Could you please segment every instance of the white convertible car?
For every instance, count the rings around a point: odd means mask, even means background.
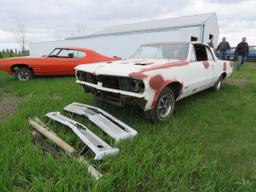
[[[147,118],[152,122],[162,121],[168,119],[172,114],[175,108],[175,102],[181,99],[211,87],[215,90],[219,90],[222,86],[223,80],[232,74],[232,63],[229,61],[223,61],[218,59],[211,48],[204,44],[188,42],[161,42],[142,45],[135,53],[131,59],[111,62],[106,62],[90,65],[80,65],[75,68],[76,72],[76,82],[82,85],[85,92],[92,92],[96,100],[105,101],[122,106],[129,104],[136,104],[145,111]]]

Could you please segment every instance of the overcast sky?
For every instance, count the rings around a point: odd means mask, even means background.
[[[256,0],[180,0],[176,1],[164,0],[72,0],[27,0],[23,1],[19,0],[0,0],[0,49],[7,48],[18,48],[15,32],[18,30],[17,23],[24,23],[26,28],[28,42],[38,42],[56,40],[80,34],[87,34],[101,29],[107,26],[149,20],[174,17],[211,12],[216,12],[218,19],[220,31],[220,40],[224,35],[232,45],[236,45],[240,40],[242,36],[246,36],[249,44],[256,44]]]

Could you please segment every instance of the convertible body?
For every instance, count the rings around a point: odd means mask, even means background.
[[[149,111],[155,109],[155,107],[167,107],[167,113],[159,120],[163,120],[173,111],[174,107],[170,108],[169,104],[188,96],[211,87],[215,87],[216,91],[220,89],[223,80],[229,76],[232,72],[232,63],[229,61],[222,61],[217,58],[212,50],[207,45],[199,43],[173,43],[166,42],[162,43],[155,43],[142,45],[136,52],[132,59],[110,62],[103,62],[93,65],[80,65],[76,67],[76,82],[82,85],[86,92],[92,92],[96,100],[107,101],[111,103],[123,106],[129,103],[134,103],[138,105],[145,111]],[[169,101],[161,101],[163,93],[166,97],[170,94],[172,98],[165,98]],[[158,111],[159,115],[162,112]]]
[[[0,60],[0,70],[5,71],[10,74],[15,73],[16,79],[25,81],[29,79],[33,76],[56,75],[74,75],[75,73],[74,67],[80,64],[86,64],[99,62],[106,61],[115,61],[116,59],[102,55],[92,50],[83,48],[65,47],[55,48],[48,56],[36,57],[19,57],[4,59]],[[23,70],[18,70],[21,69]]]

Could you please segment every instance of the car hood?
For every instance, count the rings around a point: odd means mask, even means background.
[[[83,64],[76,67],[76,71],[83,71],[95,74],[96,75],[101,75],[122,76],[133,76],[133,74],[140,73],[155,70],[178,64],[185,62],[186,61],[180,60],[159,59],[128,59],[130,60],[125,60],[110,62],[103,62],[95,64],[87,64],[85,65]]]

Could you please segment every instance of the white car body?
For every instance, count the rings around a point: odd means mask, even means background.
[[[181,60],[173,59],[142,59],[138,58],[111,62],[105,62],[87,65],[80,65],[75,68],[76,72],[76,83],[83,85],[88,91],[101,93],[112,94],[125,104],[127,100],[128,100],[137,104],[145,111],[152,109],[156,104],[161,91],[167,86],[173,85],[178,88],[175,99],[179,100],[193,94],[214,86],[218,79],[222,76],[224,79],[231,75],[232,71],[232,63],[229,61],[223,61],[218,59],[215,55],[213,50],[206,45],[198,43],[167,43],[159,43],[147,44],[145,46],[183,44],[188,46],[188,50],[187,57]],[[123,77],[140,80],[140,82],[136,82],[134,86],[142,86],[140,91],[133,91],[121,89],[121,84],[112,87],[111,80],[106,87],[104,80],[105,76],[111,78],[119,77],[122,79]],[[205,47],[207,54],[207,60],[196,61],[195,47],[201,48]],[[82,78],[83,72],[90,74],[95,78],[93,83],[85,78]],[[109,98],[103,96],[101,100],[109,100]],[[102,81],[97,77],[104,77]]]

